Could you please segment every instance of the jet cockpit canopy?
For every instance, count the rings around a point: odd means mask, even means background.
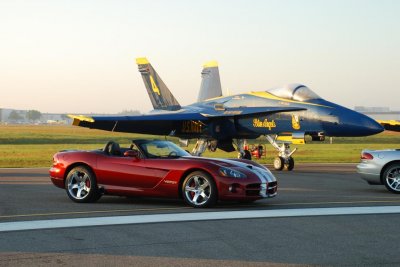
[[[270,89],[267,92],[279,97],[291,100],[302,101],[302,102],[314,99],[320,99],[321,97],[319,96],[310,89],[307,87],[301,84],[289,84],[282,87]]]

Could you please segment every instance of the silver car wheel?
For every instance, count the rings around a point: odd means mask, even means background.
[[[210,199],[212,192],[212,188],[208,179],[202,176],[198,175],[194,175],[189,178],[186,182],[184,188],[184,193],[187,200],[189,202],[194,206],[201,206],[205,204]]]
[[[68,189],[70,196],[71,196],[76,199],[79,200],[85,199],[89,194],[91,189],[91,183],[90,178],[88,174],[81,170],[76,170],[72,175],[68,181]]]
[[[385,178],[386,182],[386,184],[392,191],[396,192],[400,192],[400,166],[396,165],[396,166],[391,167],[385,172],[386,174]]]

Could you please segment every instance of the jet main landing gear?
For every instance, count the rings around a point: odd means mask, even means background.
[[[199,138],[196,143],[191,153],[191,155],[200,157],[205,151],[207,149],[212,152],[215,152],[217,148],[217,141],[213,140],[209,140],[204,138]]]
[[[238,159],[246,159],[251,160],[252,157],[250,151],[247,149],[245,149],[245,147],[247,148],[248,146],[246,144],[246,140],[244,139],[237,139]]]
[[[207,139],[205,139],[201,138],[197,140],[196,144],[191,153],[194,156],[198,156],[200,157],[204,152],[208,146],[208,142],[209,143]]]

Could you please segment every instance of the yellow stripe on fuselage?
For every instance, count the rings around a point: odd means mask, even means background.
[[[268,99],[281,101],[284,102],[300,104],[307,105],[317,106],[331,108],[333,107],[329,106],[318,104],[293,100],[288,99],[279,97],[265,91],[253,92],[253,91],[246,94]]]
[[[283,142],[287,142],[297,145],[303,145],[305,144],[305,140],[303,139],[295,139],[291,136],[278,136],[276,140],[279,141]]]

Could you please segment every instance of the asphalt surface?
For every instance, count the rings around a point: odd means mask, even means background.
[[[321,265],[338,266],[400,266],[399,230],[400,214],[377,214],[363,215],[351,214],[350,215],[310,216],[269,218],[154,223],[75,227],[53,229],[0,232],[0,266],[33,266],[75,265],[104,266],[108,265],[145,266],[190,266],[194,265],[209,266]],[[278,197],[271,199],[266,199],[250,204],[220,203],[213,209],[195,209],[188,207],[180,200],[104,196],[97,203],[79,204],[71,202],[64,191],[51,185],[46,169],[0,169],[0,223],[81,218],[92,218],[121,216],[166,214],[172,216],[182,213],[248,211],[279,211],[323,208],[400,206],[400,195],[390,193],[382,186],[370,186],[357,175],[354,164],[298,164],[294,172],[274,172],[279,182]]]

